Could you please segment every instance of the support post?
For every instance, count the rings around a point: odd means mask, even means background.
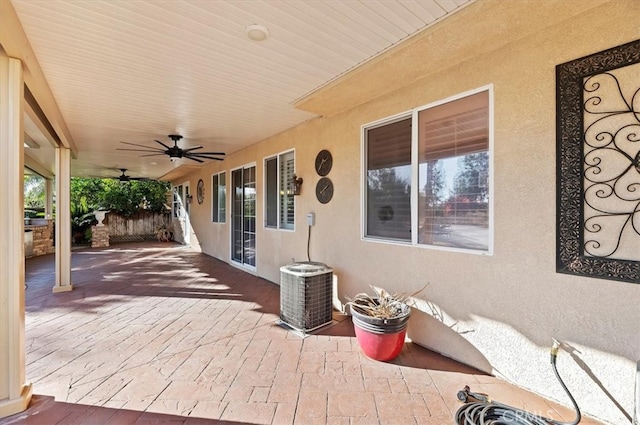
[[[49,178],[45,178],[45,218],[50,219],[53,215],[53,180]]]
[[[55,220],[56,226],[55,230],[56,240],[55,254],[56,268],[56,274],[55,285],[53,288],[53,293],[69,291],[73,289],[71,282],[71,227],[70,198],[70,181],[71,177],[70,172],[71,150],[63,147],[59,147],[55,149],[56,155],[56,216]]]
[[[24,163],[23,150],[23,73],[21,61],[7,56],[0,49],[0,232],[2,239],[0,246],[0,418],[12,415],[25,410],[31,400],[32,388],[25,378],[25,277],[23,205],[24,201],[23,188]]]

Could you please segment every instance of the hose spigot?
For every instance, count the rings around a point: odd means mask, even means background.
[[[560,346],[560,342],[554,338],[553,339],[552,338],[553,342],[550,352],[551,358],[550,356],[551,363],[555,364],[555,363],[558,353]]]
[[[467,384],[462,390],[457,393],[457,397],[460,402],[465,403],[477,403],[475,402],[491,403],[491,399],[485,394],[473,392],[471,391],[469,386]]]

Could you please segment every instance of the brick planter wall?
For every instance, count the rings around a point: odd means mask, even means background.
[[[92,227],[92,242],[91,244],[92,248],[96,248],[107,247],[109,246],[109,227],[104,225],[97,225]]]
[[[48,224],[44,225],[31,225],[26,227],[32,230],[33,234],[33,251],[32,256],[38,256],[52,253],[56,250],[53,244],[53,221],[49,220]]]

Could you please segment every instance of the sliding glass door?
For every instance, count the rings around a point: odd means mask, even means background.
[[[231,259],[235,262],[246,266],[255,267],[256,261],[256,167],[253,165],[231,171],[231,177],[233,190],[232,209],[231,213],[232,219]]]

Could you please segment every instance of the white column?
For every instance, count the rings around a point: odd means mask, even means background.
[[[53,216],[53,180],[45,177],[45,218],[49,218]]]
[[[2,239],[0,246],[0,418],[15,414],[26,409],[31,399],[32,393],[31,384],[26,383],[25,372],[25,262],[24,258],[23,181],[24,170],[23,143],[23,78],[21,61],[7,57],[0,49],[0,232]]]
[[[55,230],[56,244],[55,248],[56,272],[55,286],[53,288],[53,293],[68,291],[73,289],[71,282],[71,224],[70,201],[70,169],[71,153],[70,149],[60,147],[55,149],[56,155],[56,215],[55,222],[56,226]]]

